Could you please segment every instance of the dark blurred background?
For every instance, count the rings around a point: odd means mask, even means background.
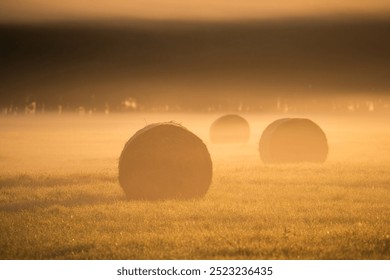
[[[101,110],[108,106],[113,110],[119,110],[124,107],[136,109],[131,102],[137,102],[137,109],[149,110],[155,108],[183,110],[202,110],[233,109],[239,106],[254,110],[270,110],[282,102],[293,104],[317,105],[318,109],[353,98],[364,100],[387,100],[390,92],[390,17],[318,17],[222,21],[142,20],[79,20],[59,22],[11,23],[7,22],[0,24],[0,107],[12,106],[22,108],[33,101],[49,110],[55,110],[60,105],[70,109],[82,106],[88,109]]]

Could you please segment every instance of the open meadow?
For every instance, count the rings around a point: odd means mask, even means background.
[[[252,128],[248,144],[212,144],[209,139],[209,126],[221,114],[169,113],[136,113],[108,115],[49,114],[30,116],[0,116],[0,259],[386,259],[390,259],[390,137],[389,116],[367,114],[363,116],[347,114],[337,116],[315,115],[304,115],[319,124],[326,133],[329,145],[328,160],[323,164],[264,164],[259,157],[258,142],[265,127],[274,120],[286,116],[243,113]],[[177,121],[204,140],[209,150],[213,163],[213,179],[205,198],[185,201],[170,200],[162,201],[128,201],[118,182],[118,159],[125,143],[135,132],[148,124],[162,121]]]

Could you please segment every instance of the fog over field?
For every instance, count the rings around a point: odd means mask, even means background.
[[[329,150],[328,160],[323,164],[264,164],[259,157],[258,142],[262,132],[270,122],[285,115],[243,114],[252,128],[248,144],[211,144],[209,137],[209,126],[220,114],[138,114],[84,115],[9,116],[0,118],[0,222],[1,226],[0,259],[389,259],[389,181],[390,132],[387,117],[306,115],[320,125],[327,135]],[[209,190],[204,198],[185,201],[176,200],[150,201],[127,200],[118,182],[118,159],[125,142],[139,129],[150,123],[175,120],[202,138],[209,150],[213,163],[213,179]]]
[[[212,122],[223,114],[217,113],[200,114],[196,113],[127,113],[106,115],[102,114],[89,115],[67,114],[62,115],[52,114],[31,116],[9,116],[0,118],[2,129],[2,145],[0,157],[2,173],[30,174],[37,173],[66,173],[74,171],[86,172],[97,171],[103,169],[116,172],[119,155],[126,141],[138,130],[149,124],[160,122],[168,122],[173,121],[181,124],[197,135],[210,147],[213,161],[232,162],[238,165],[240,156],[246,160],[251,159],[257,162],[261,162],[258,151],[258,143],[262,133],[269,124],[277,119],[287,117],[305,117],[313,120],[323,129],[327,137],[329,145],[329,154],[326,162],[349,163],[385,163],[388,158],[389,143],[387,141],[390,131],[388,125],[388,115],[344,115],[332,117],[320,114],[310,114],[298,115],[294,113],[286,114],[264,114],[242,113],[250,125],[250,138],[248,144],[214,144],[210,141],[209,130]]]
[[[249,0],[213,1],[146,0],[142,1],[91,1],[3,0],[0,4],[0,259],[334,259],[390,260],[390,161],[390,4],[387,0],[337,1],[316,2],[305,0],[253,1]],[[128,195],[134,189],[166,190],[172,186],[200,185],[189,176],[201,176],[199,169],[191,168],[195,152],[186,140],[159,135],[131,142],[136,148],[128,153],[133,167],[120,169],[125,179],[118,181],[120,156],[127,142],[138,131],[148,125],[161,122],[172,122],[202,148],[207,168],[201,197],[185,200],[180,194],[166,199],[156,195],[154,201],[136,193],[134,199]],[[210,128],[214,121],[226,114],[239,114],[249,126],[249,141],[247,126],[239,143],[226,143],[224,134],[219,144],[210,138]],[[310,120],[281,121],[269,131],[268,138],[260,149],[259,143],[264,131],[274,121],[286,118],[301,118]],[[240,129],[227,125],[228,134],[238,134]],[[168,178],[163,184],[150,183],[151,179]],[[285,163],[272,155],[273,150],[281,159],[287,154]],[[174,156],[179,149],[185,155]],[[260,157],[259,149],[269,158]],[[180,143],[184,150],[171,144]],[[126,195],[124,184],[130,185]]]

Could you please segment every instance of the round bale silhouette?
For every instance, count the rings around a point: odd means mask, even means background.
[[[213,122],[210,128],[210,140],[214,143],[243,143],[249,141],[250,132],[250,128],[249,124],[245,119],[238,115],[232,114],[228,114],[230,115],[225,115],[219,118]]]
[[[325,161],[328,153],[328,145],[326,135],[319,126],[309,119],[293,118],[286,118],[277,120],[270,124],[263,132],[259,144],[259,150],[262,161],[266,163],[295,163],[304,162],[321,163]]]
[[[173,199],[189,199],[203,197],[206,193],[210,185],[212,176],[212,162],[206,146],[197,136],[179,124],[170,122],[168,123],[158,123],[149,125],[135,133],[127,142],[120,156],[119,163],[119,182],[125,193],[128,199],[156,200]]]

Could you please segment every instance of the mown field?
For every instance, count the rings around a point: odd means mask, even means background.
[[[252,132],[249,144],[219,145],[209,143],[208,128],[218,114],[144,114],[138,113],[106,116],[51,115],[41,116],[0,116],[0,259],[390,259],[390,137],[389,116],[347,116],[329,117],[318,115],[309,116],[323,128],[328,137],[330,152],[327,162],[322,164],[264,165],[259,158],[257,144],[263,130],[271,121],[282,116],[242,114],[250,123]],[[155,202],[126,200],[117,180],[118,158],[124,144],[133,133],[149,123],[173,120],[181,123],[201,137],[208,146],[213,162],[213,181],[208,193],[203,199],[184,201],[171,200]]]

